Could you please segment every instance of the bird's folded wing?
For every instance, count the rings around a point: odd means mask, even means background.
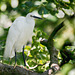
[[[7,38],[6,43],[4,54],[5,59],[6,58],[9,57],[11,58],[15,55],[14,50],[15,49],[14,45],[19,36],[20,32],[19,34],[18,30],[15,30],[13,26],[9,29],[9,30]]]

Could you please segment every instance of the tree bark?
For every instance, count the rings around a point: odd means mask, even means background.
[[[12,66],[5,64],[0,63],[0,75],[48,75],[48,71],[50,70],[48,70],[42,73],[38,73],[34,71],[32,71],[28,69],[25,67],[16,66],[14,69],[14,66]]]

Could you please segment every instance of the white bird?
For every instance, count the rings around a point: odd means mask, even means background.
[[[24,17],[22,16],[17,18],[12,24],[9,30],[7,38],[6,43],[4,54],[4,58],[13,58],[15,55],[15,65],[16,63],[16,52],[22,52],[22,47],[23,49],[23,53],[24,65],[26,66],[24,52],[24,47],[29,39],[30,38],[32,37],[33,31],[35,24],[35,19],[34,21],[35,18],[42,19],[42,18],[34,16],[32,13],[28,13],[26,17]]]

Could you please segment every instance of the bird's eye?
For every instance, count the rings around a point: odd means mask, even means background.
[[[29,16],[32,17],[32,15]]]

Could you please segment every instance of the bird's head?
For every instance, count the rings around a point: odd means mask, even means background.
[[[33,19],[37,18],[38,19],[43,19],[41,18],[36,16],[32,13],[28,13],[26,17],[26,18]]]

